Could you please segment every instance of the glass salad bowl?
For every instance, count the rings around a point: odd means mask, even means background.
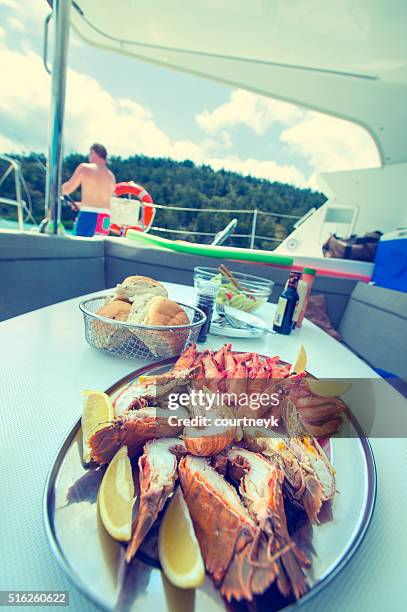
[[[232,277],[225,276],[218,268],[206,267],[194,267],[194,279],[201,278],[212,282],[218,285],[218,290],[216,296],[216,302],[221,303],[246,312],[250,312],[255,310],[260,306],[268,301],[273,291],[274,282],[264,278],[248,274],[236,272],[232,272]]]

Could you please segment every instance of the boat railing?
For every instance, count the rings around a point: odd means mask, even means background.
[[[23,188],[29,197],[29,195],[21,170],[21,165],[19,161],[4,154],[0,154],[0,160],[6,162],[6,166],[0,177],[0,188],[9,176],[14,175],[14,179],[15,199],[7,197],[0,196],[0,204],[3,205],[15,207],[17,211],[18,226],[20,231],[24,231],[24,215],[27,215],[35,224],[35,220],[32,215],[30,210],[31,202],[27,205],[26,201],[22,197]]]
[[[231,215],[252,215],[251,229],[250,233],[234,233],[229,237],[238,238],[247,238],[249,248],[254,248],[256,240],[268,241],[279,245],[284,239],[278,238],[256,234],[258,217],[265,216],[280,218],[291,219],[296,222],[303,217],[296,215],[292,215],[284,213],[277,213],[260,210],[256,208],[252,209],[230,209],[182,207],[160,204],[154,204],[155,209],[171,210],[180,212],[207,213],[223,213]],[[166,228],[158,226],[152,226],[150,230],[161,233],[209,237],[214,238],[219,232],[210,232],[175,229]]]
[[[259,217],[271,217],[283,219],[291,219],[294,223],[301,219],[301,216],[282,213],[263,211],[257,208],[251,209],[206,208],[186,207],[155,203],[154,207],[159,210],[170,210],[180,212],[187,212],[196,214],[203,213],[207,213],[226,214],[230,216],[247,215],[251,216],[250,233],[231,233],[227,238],[233,238],[248,239],[248,248],[254,248],[256,240],[270,242],[276,245],[282,242],[283,238],[262,235],[257,233],[257,223]],[[20,231],[24,231],[24,215],[28,216],[35,226],[36,222],[31,213],[31,201],[27,204],[22,197],[23,189],[30,198],[21,169],[21,165],[19,161],[1,153],[0,159],[7,164],[5,169],[0,176],[0,187],[8,177],[14,173],[15,199],[0,196],[0,204],[11,206],[17,208],[18,225]],[[219,234],[219,230],[215,232],[196,231],[181,229],[174,229],[155,225],[150,228],[153,232],[184,236],[199,236],[213,239]]]

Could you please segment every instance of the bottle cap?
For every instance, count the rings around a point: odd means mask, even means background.
[[[316,270],[311,268],[305,267],[304,266],[303,273],[307,274],[314,275],[316,274]]]

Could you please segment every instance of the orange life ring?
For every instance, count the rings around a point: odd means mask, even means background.
[[[137,184],[133,181],[126,182],[121,182],[116,184],[115,191],[115,195],[119,196],[128,194],[135,195],[141,202],[143,204],[141,218],[141,226],[131,229],[137,229],[141,231],[148,231],[153,221],[155,214],[155,209],[153,200],[151,196],[145,188]]]

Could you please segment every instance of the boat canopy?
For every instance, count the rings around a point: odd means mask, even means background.
[[[407,3],[403,0],[394,0],[390,3],[371,0],[298,0],[291,2],[284,0],[189,0],[188,4],[181,0],[117,0],[110,2],[95,0],[74,0],[71,21],[78,34],[89,43],[135,56],[141,59],[176,68],[349,120],[366,128],[376,142],[383,165],[407,161],[407,137],[401,137],[400,129],[407,136],[405,108],[407,104],[407,38],[405,34],[407,22]]]

